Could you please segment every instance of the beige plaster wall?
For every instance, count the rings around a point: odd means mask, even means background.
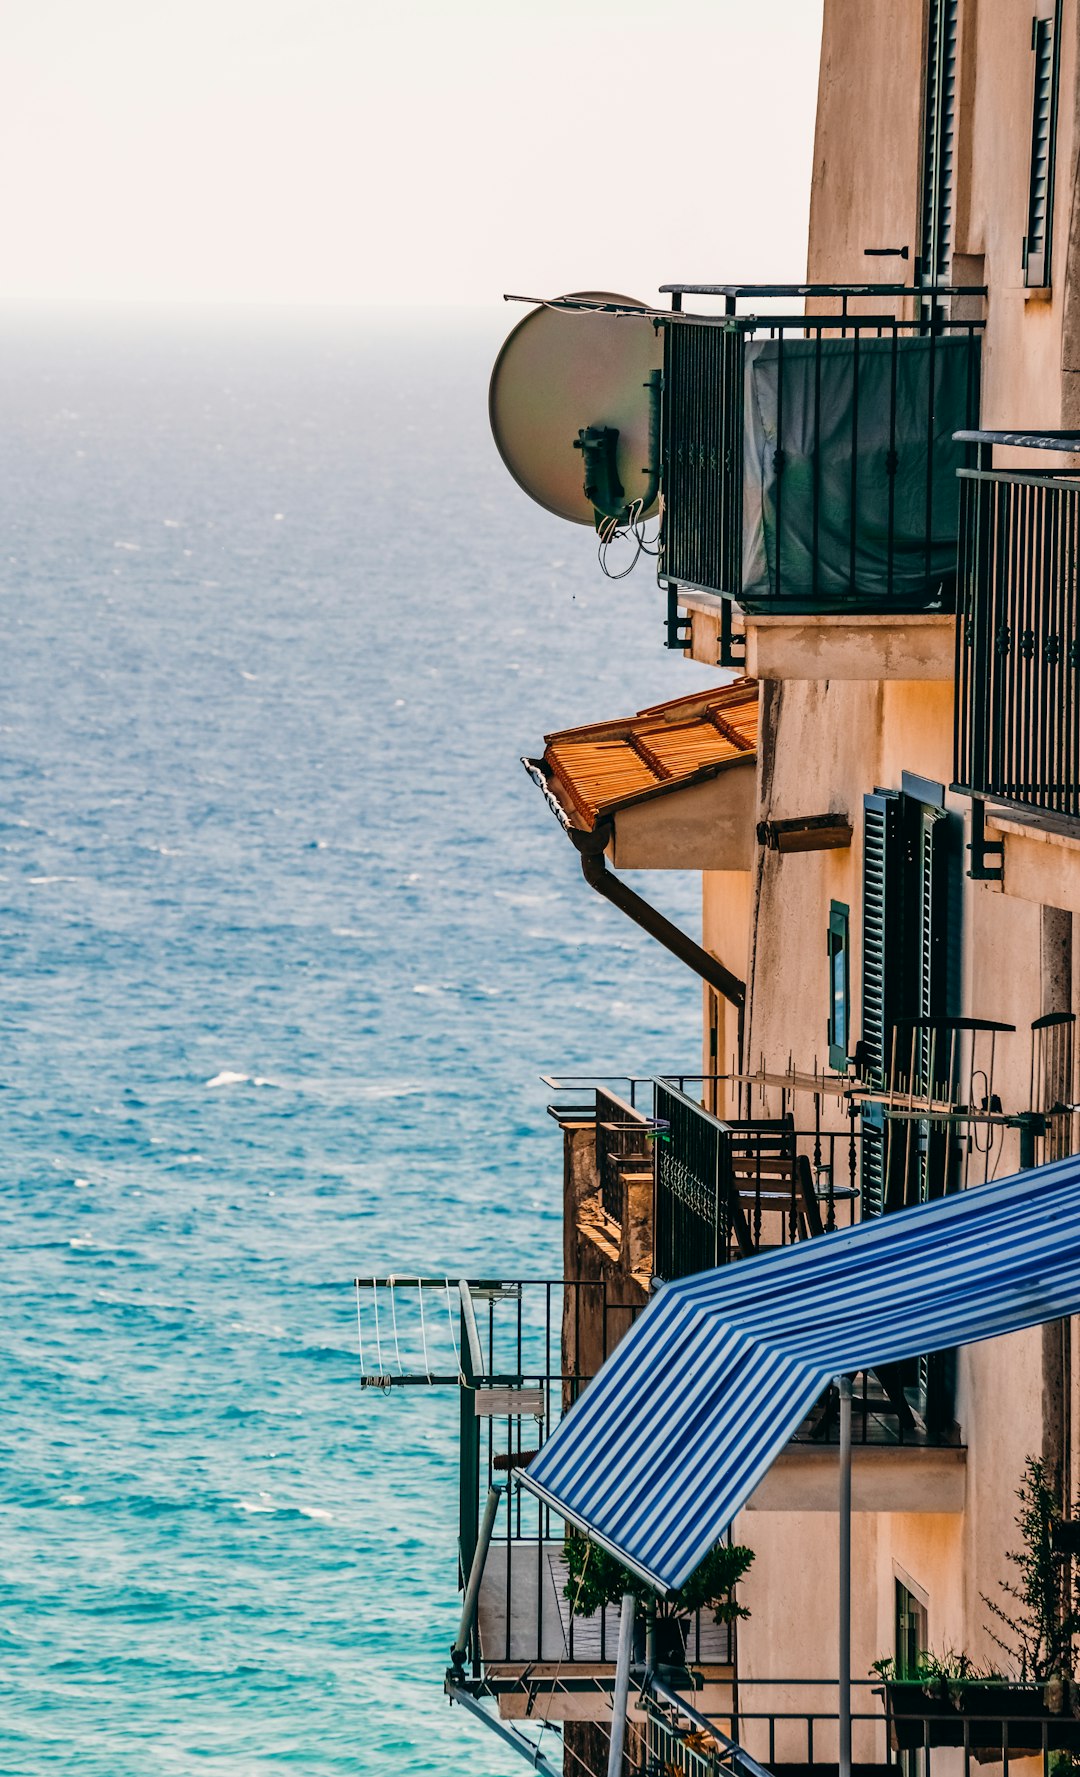
[[[1031,6],[1016,0],[960,0],[953,280],[988,285],[983,382],[983,422],[992,427],[1080,424],[1080,313],[1067,292],[1076,289],[1080,242],[1074,239],[1078,0],[1063,0],[1051,288],[1035,297],[1024,289],[1022,258],[1029,171],[1032,85]],[[826,0],[819,82],[807,266],[811,282],[910,281],[919,241],[924,7],[921,0],[900,0],[894,5],[867,4],[867,0]],[[865,246],[909,245],[909,261],[866,259]]]
[[[747,979],[751,912],[751,876],[749,870],[702,873],[702,940],[704,947],[742,981]],[[738,1057],[739,1021],[736,1009],[707,986],[703,991],[703,1044],[701,1070],[704,1075],[731,1073]],[[715,1095],[706,1094],[705,1103],[719,1116],[735,1115],[737,1106],[732,1090],[721,1086]],[[753,808],[748,813],[748,841],[756,846],[753,836]]]
[[[864,258],[864,247],[908,247],[912,255],[917,251],[920,177],[921,81],[924,6],[917,0],[900,0],[900,4],[867,4],[867,0],[825,0],[812,178],[807,276],[810,282],[908,281],[912,261]]]
[[[781,818],[833,809],[846,812],[854,829],[851,850],[793,855],[759,851],[752,886],[755,919],[748,1023],[750,1063],[808,1068],[825,1061],[827,1004],[826,939],[830,899],[846,901],[851,913],[853,1031],[859,1032],[863,795],[876,787],[899,788],[905,770],[947,785],[951,776],[952,687],[929,682],[843,683],[792,681],[763,687],[769,745],[759,775],[759,818]],[[1007,1573],[1003,1551],[1014,1544],[1014,1494],[1027,1455],[1042,1450],[1042,1334],[1037,1330],[957,1354],[957,1415],[968,1453],[967,1511],[953,1515],[858,1515],[856,1534],[856,1676],[893,1647],[893,1569],[902,1568],[928,1595],[931,1641],[988,1653],[980,1591],[993,1592]],[[753,1512],[740,1520],[759,1555],[745,1594],[759,1618],[740,1631],[740,1672],[815,1677],[836,1669],[815,1658],[834,1633],[836,1520],[789,1512]],[[1028,1103],[1031,1021],[1043,1012],[1040,907],[964,878],[964,1012],[1017,1024],[1016,1037],[999,1039],[995,1085],[1007,1108],[1024,1109]],[[996,1151],[990,1167],[1003,1177],[1019,1165],[1018,1146],[1011,1135]],[[965,813],[966,802],[949,796],[947,806]]]

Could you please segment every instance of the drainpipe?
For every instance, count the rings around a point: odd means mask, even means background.
[[[604,851],[612,836],[610,824],[601,824],[589,834],[567,827],[568,834],[580,855],[583,875],[591,887],[617,907],[719,993],[737,1011],[739,1056],[742,1061],[746,985],[698,943],[674,924],[606,867]]]

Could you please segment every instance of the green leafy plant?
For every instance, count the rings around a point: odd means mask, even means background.
[[[1073,1665],[1073,1643],[1080,1630],[1077,1592],[1071,1581],[1069,1557],[1054,1546],[1053,1529],[1058,1516],[1057,1501],[1047,1482],[1043,1462],[1028,1456],[1021,1485],[1015,1493],[1021,1507],[1014,1520],[1021,1534],[1022,1547],[1005,1555],[1017,1572],[1017,1579],[999,1581],[999,1589],[1012,1604],[1003,1603],[981,1594],[995,1622],[987,1628],[992,1639],[1014,1663],[1021,1682],[1045,1682],[1054,1676],[1071,1676]]]
[[[969,1682],[1001,1682],[1005,1676],[991,1664],[977,1662],[966,1653],[946,1646],[939,1654],[932,1649],[920,1650],[912,1669],[903,1674],[903,1681],[921,1684]],[[884,1657],[872,1663],[870,1673],[886,1682],[901,1682],[894,1657]]]
[[[565,1538],[564,1551],[569,1576],[563,1590],[576,1615],[587,1618],[606,1606],[617,1602],[628,1591],[642,1604],[656,1598],[646,1583],[630,1573],[610,1554],[573,1531]],[[669,1614],[687,1614],[710,1608],[717,1623],[725,1623],[748,1617],[750,1612],[736,1601],[733,1589],[754,1560],[754,1552],[743,1545],[717,1544],[668,1603]]]

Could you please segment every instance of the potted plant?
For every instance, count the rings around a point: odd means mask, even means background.
[[[1021,1535],[1021,1549],[1005,1553],[1017,1577],[998,1582],[1005,1603],[981,1594],[991,1614],[990,1637],[1008,1658],[1011,1671],[1007,1674],[990,1665],[980,1666],[965,1653],[947,1649],[939,1656],[929,1649],[919,1654],[913,1672],[898,1674],[893,1660],[878,1661],[873,1669],[884,1681],[894,1749],[908,1751],[923,1745],[960,1746],[999,1755],[1005,1744],[1013,1754],[1080,1750],[1080,1693],[1072,1680],[1073,1643],[1080,1630],[1080,1612],[1070,1578],[1068,1556],[1056,1540],[1057,1505],[1040,1460],[1029,1456],[1017,1495],[1021,1507],[1015,1520]],[[1038,1731],[1025,1734],[1025,1722]]]
[[[573,1615],[586,1618],[608,1606],[618,1604],[628,1591],[638,1600],[637,1619],[639,1632],[648,1622],[653,1634],[653,1658],[658,1667],[685,1668],[686,1633],[690,1617],[697,1611],[711,1610],[715,1623],[730,1623],[749,1616],[749,1611],[735,1599],[735,1586],[753,1562],[754,1552],[745,1546],[723,1543],[717,1544],[678,1591],[663,1602],[657,1600],[655,1592],[608,1553],[577,1532],[568,1532],[563,1548],[569,1575],[563,1589]]]

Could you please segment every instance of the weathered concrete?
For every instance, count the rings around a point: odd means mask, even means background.
[[[811,679],[858,681],[910,680],[953,680],[955,661],[955,617],[936,613],[889,618],[878,615],[746,616],[746,674],[765,680]]]

